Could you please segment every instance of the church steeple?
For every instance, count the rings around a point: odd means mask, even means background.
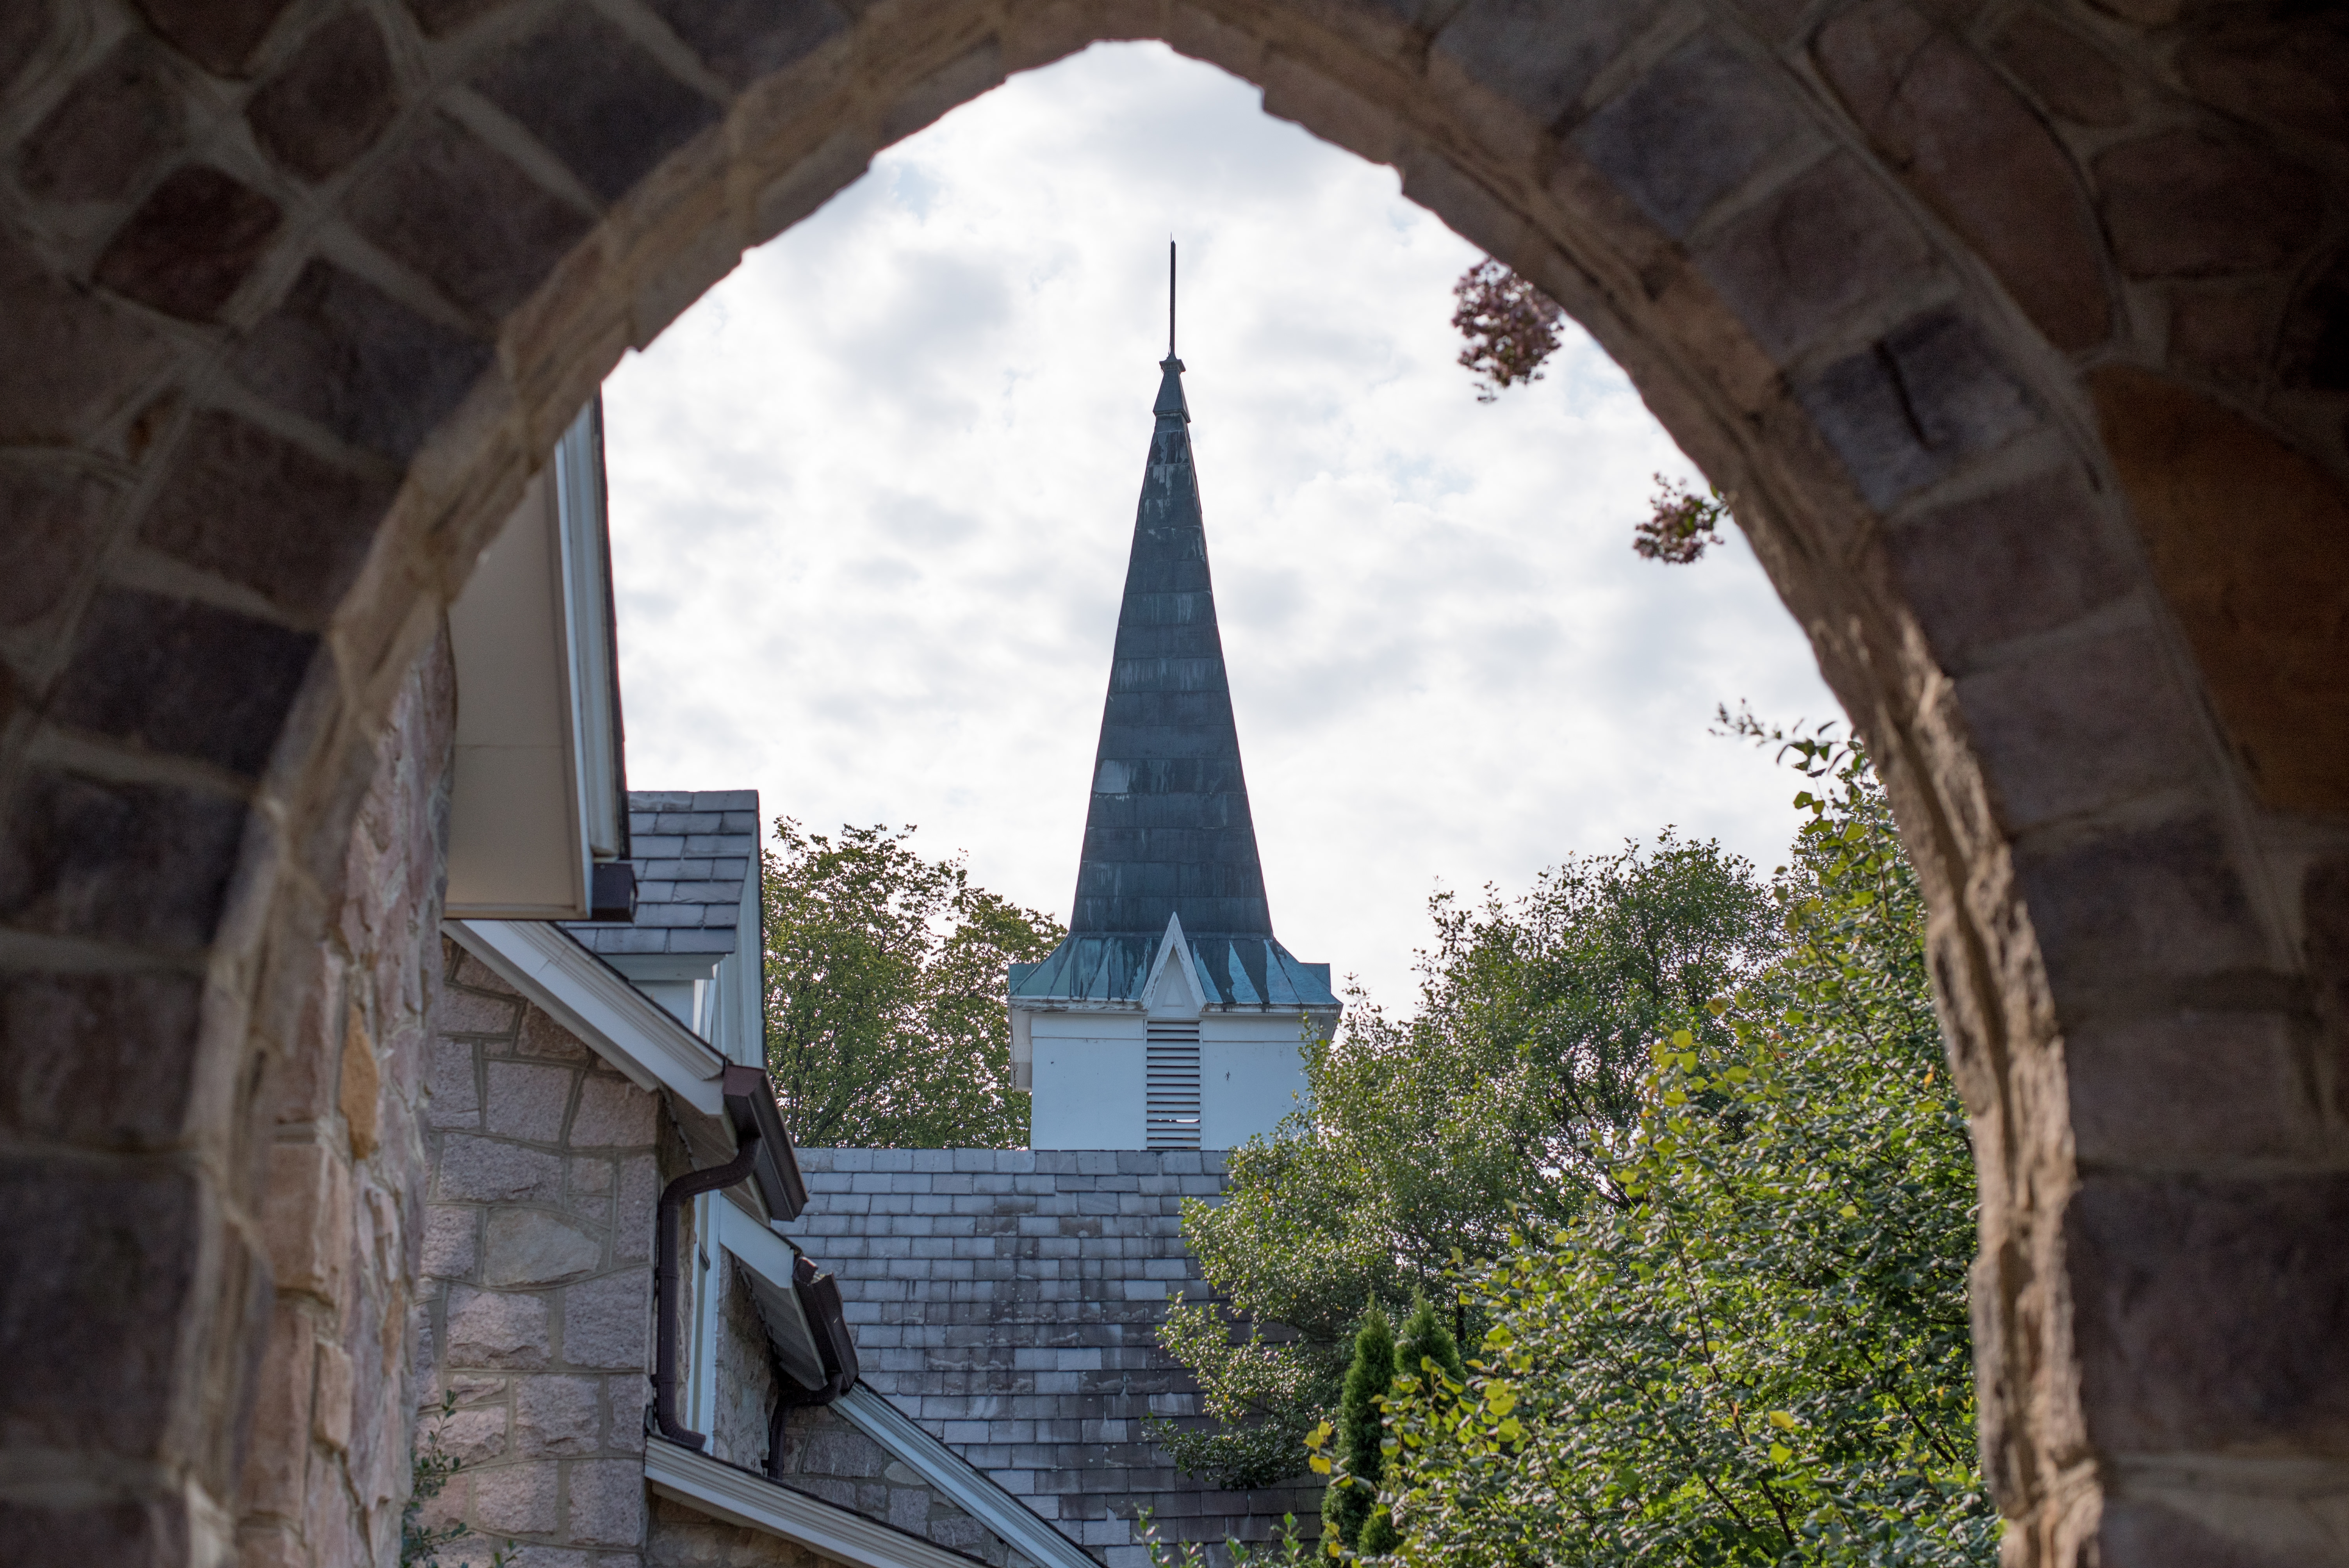
[[[1272,935],[1216,617],[1179,358],[1169,354],[1154,408],[1155,420],[1137,513],[1098,748],[1070,931],[1073,934],[1162,934],[1174,916],[1190,937]]]

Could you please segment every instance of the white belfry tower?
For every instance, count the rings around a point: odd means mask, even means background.
[[[1326,964],[1301,964],[1275,940],[1249,809],[1212,589],[1179,361],[1169,349],[1154,408],[1155,427],[1141,495],[1095,768],[1069,937],[1040,964],[1011,965],[1009,988],[1015,1081],[1032,1091],[1033,1149],[1226,1149],[1274,1128],[1306,1091],[1299,1048],[1308,1028],[1327,1038],[1340,1015]]]

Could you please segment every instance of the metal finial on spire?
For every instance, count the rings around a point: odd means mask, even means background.
[[[1175,357],[1176,286],[1176,248],[1174,240],[1170,235],[1169,251],[1169,358]]]

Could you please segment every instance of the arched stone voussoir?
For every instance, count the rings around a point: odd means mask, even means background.
[[[761,244],[857,180],[879,151],[1005,79],[1108,38],[1157,38],[1261,87],[1267,110],[1399,171],[1406,194],[1550,291],[1624,366],[1656,415],[1719,484],[1880,766],[1931,901],[1930,962],[1982,1165],[1983,1256],[1974,1279],[1986,1452],[2015,1564],[2158,1563],[2183,1553],[2349,1557],[2307,1530],[2340,1496],[2339,1358],[2304,1343],[2344,1298],[2325,1251],[2349,1155],[2349,796],[2340,728],[2349,469],[2338,358],[2344,129],[2313,90],[2328,45],[2301,18],[2157,5],[2018,12],[1867,0],[378,0],[98,7],[40,0],[0,12],[0,310],[17,330],[0,365],[0,1321],[23,1377],[0,1385],[0,1516],[33,1556],[220,1561],[347,1562],[379,1550],[381,1444],[336,1413],[353,1387],[405,1398],[418,1046],[429,1007],[450,677],[436,653],[443,613],[555,438],[605,376]],[[132,1344],[126,1357],[47,1355],[44,1335]],[[382,1247],[349,1250],[361,1206]]]

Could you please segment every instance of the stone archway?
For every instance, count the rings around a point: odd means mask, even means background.
[[[0,17],[0,305],[14,331],[1,370],[0,977],[6,1037],[0,1205],[0,1526],[32,1556],[210,1563],[229,1555],[268,1312],[272,1214],[340,1214],[347,1161],[270,1154],[271,1109],[349,1035],[319,1026],[321,944],[354,906],[354,821],[411,869],[438,863],[416,815],[361,810],[402,691],[424,692],[442,609],[557,433],[627,346],[646,342],[755,244],[812,211],[886,146],[1004,78],[1104,38],[1156,37],[1263,86],[1268,109],[1402,172],[1406,192],[1549,289],[1618,356],[1681,444],[1744,502],[1742,521],[1884,767],[1933,905],[1932,954],[1954,1059],[1974,1113],[1984,1201],[1977,1297],[1986,1449],[2017,1563],[2344,1557],[2349,1474],[2349,45],[2290,5],[2126,0],[2028,6],[1963,0],[50,0]],[[383,1293],[348,1307],[389,1347],[401,1331]],[[322,1526],[299,1550],[343,1562],[354,1539]]]

